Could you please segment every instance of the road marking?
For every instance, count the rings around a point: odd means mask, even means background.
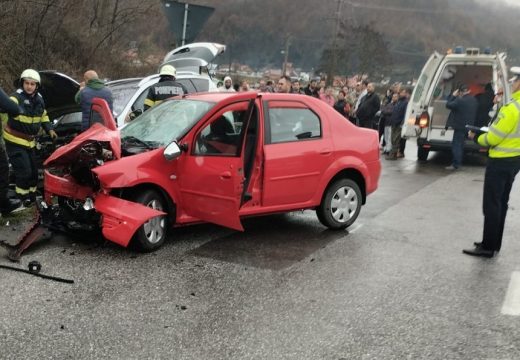
[[[359,224],[353,228],[349,228],[348,231],[348,233],[353,233],[360,229],[362,226],[363,228],[363,224]]]
[[[520,272],[516,271],[512,273],[510,282],[502,308],[501,312],[503,315],[507,315],[520,316]]]

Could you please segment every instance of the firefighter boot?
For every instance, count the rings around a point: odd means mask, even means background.
[[[9,198],[5,192],[4,194],[0,194],[0,213],[3,215],[7,215],[12,212],[14,211],[23,209],[22,201],[16,198]]]

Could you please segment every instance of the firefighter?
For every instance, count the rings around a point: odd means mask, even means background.
[[[14,94],[11,98],[22,110],[19,115],[9,114],[4,130],[3,135],[5,142],[7,153],[16,178],[15,189],[16,193],[25,206],[29,206],[34,202],[36,195],[36,190],[38,179],[38,173],[34,153],[36,144],[35,139],[42,127],[53,140],[57,138],[57,134],[53,131],[45,109],[45,105],[42,97],[38,91],[41,81],[39,73],[32,69],[27,69],[22,72],[20,79],[21,86]]]
[[[185,86],[180,83],[176,81],[176,69],[171,65],[162,65],[160,72],[160,77],[159,82],[151,86],[148,92],[147,97],[144,102],[144,109],[145,111],[157,104],[168,98],[179,95],[187,94],[188,92]]]
[[[4,142],[0,136],[0,212],[2,215],[6,215],[16,210],[21,207],[21,201],[18,199],[13,199],[8,197],[9,174],[9,164]],[[17,116],[20,112],[20,109],[14,101],[12,101],[4,91],[0,88],[0,118],[7,120],[9,115]],[[0,133],[2,132],[2,128],[0,126]]]
[[[484,225],[482,241],[474,243],[475,247],[471,249],[464,249],[463,253],[474,256],[487,257],[493,257],[501,248],[504,227],[508,206],[509,197],[515,177],[520,170],[520,67],[513,67],[510,72],[515,76],[511,79],[512,101],[501,107],[499,114],[489,127],[488,131],[477,136],[472,132],[468,133],[469,138],[474,139],[479,145],[489,147],[489,158],[487,162],[484,182],[483,201]]]

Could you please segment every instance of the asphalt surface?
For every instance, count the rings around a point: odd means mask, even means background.
[[[30,260],[41,261],[44,273],[75,280],[72,285],[55,282],[0,268],[0,359],[401,359],[520,359],[520,317],[502,314],[502,308],[512,273],[519,270],[520,249],[519,234],[520,187],[517,182],[513,190],[502,250],[498,257],[491,259],[474,258],[462,254],[461,249],[480,239],[482,227],[481,203],[484,167],[482,157],[470,157],[461,172],[448,172],[449,157],[431,154],[428,163],[417,163],[414,144],[409,141],[405,160],[385,161],[379,190],[369,197],[358,221],[347,231],[334,232],[324,229],[311,211],[249,219],[244,222],[246,232],[240,233],[210,225],[200,225],[174,230],[165,246],[152,254],[141,254],[93,239],[89,241],[56,236],[50,241],[36,245],[23,256],[20,266],[25,268]],[[10,264],[0,249],[0,265]]]

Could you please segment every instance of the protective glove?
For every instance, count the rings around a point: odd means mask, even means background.
[[[53,130],[50,130],[48,133],[49,135],[53,141],[57,139],[58,137],[57,133]]]

